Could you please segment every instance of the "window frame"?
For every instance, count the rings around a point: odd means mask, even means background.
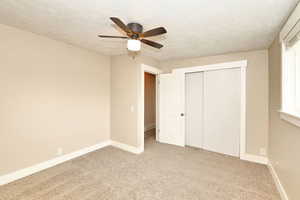
[[[288,63],[287,59],[286,46],[284,41],[281,41],[281,109],[279,110],[280,116],[281,119],[286,121],[290,123],[299,127],[300,127],[300,114],[299,114],[296,112],[291,112],[291,111],[286,109],[285,102],[286,104],[287,88],[288,83],[287,80],[287,71]]]
[[[300,38],[300,4],[297,4],[296,8],[293,11],[289,17],[285,24],[281,30],[279,35],[280,39],[281,47],[281,107],[279,111],[281,119],[286,121],[299,127],[300,127],[300,113],[295,112],[295,113],[288,111],[284,106],[285,101],[284,97],[286,89],[285,89],[287,82],[288,84],[287,79],[285,76],[284,70],[285,70],[287,66],[286,57],[285,59],[286,44],[293,41],[294,36],[299,36]],[[295,110],[297,108],[296,104],[295,106]]]

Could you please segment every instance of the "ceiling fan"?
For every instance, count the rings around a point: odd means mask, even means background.
[[[164,27],[160,27],[144,32],[143,31],[143,27],[141,24],[137,23],[128,23],[126,26],[119,18],[115,17],[110,17],[111,20],[120,28],[125,32],[127,36],[115,36],[99,35],[99,37],[104,38],[111,38],[128,39],[127,44],[127,46],[128,50],[133,51],[139,51],[141,47],[141,42],[148,45],[153,47],[159,49],[163,47],[163,45],[153,41],[145,39],[144,38],[155,36],[167,33],[166,29]]]

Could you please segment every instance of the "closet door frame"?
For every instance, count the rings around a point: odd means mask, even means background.
[[[200,66],[196,66],[192,67],[175,69],[173,72],[178,77],[178,81],[182,82],[179,85],[180,94],[179,98],[183,107],[185,108],[185,77],[186,73],[200,72],[207,71],[225,69],[240,68],[241,70],[241,110],[240,131],[240,159],[244,159],[246,155],[246,101],[246,76],[247,60],[240,60],[242,61],[228,62],[215,64]],[[184,136],[183,138],[185,138],[185,132],[183,132]]]

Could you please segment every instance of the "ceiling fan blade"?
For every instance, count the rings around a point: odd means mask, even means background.
[[[168,32],[166,30],[164,27],[159,27],[145,32],[142,34],[142,37],[150,37],[160,35]]]
[[[164,46],[160,44],[153,41],[148,40],[144,39],[141,39],[141,43],[142,42],[155,48],[158,48],[159,49],[163,47]]]
[[[104,38],[117,38],[124,39],[128,39],[128,37],[122,36],[114,36],[102,35],[98,35],[99,37]]]
[[[131,31],[119,18],[115,17],[110,17],[111,20],[119,27],[124,31],[127,33],[131,33]]]

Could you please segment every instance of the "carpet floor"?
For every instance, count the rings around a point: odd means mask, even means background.
[[[135,155],[118,149],[113,147],[107,147],[48,169],[25,178],[0,187],[0,199],[3,200],[281,200],[276,189],[271,176],[266,166],[243,161],[236,158],[194,148],[186,147],[184,148],[171,145],[156,143],[153,137],[147,137],[145,144],[145,152],[140,155]]]

